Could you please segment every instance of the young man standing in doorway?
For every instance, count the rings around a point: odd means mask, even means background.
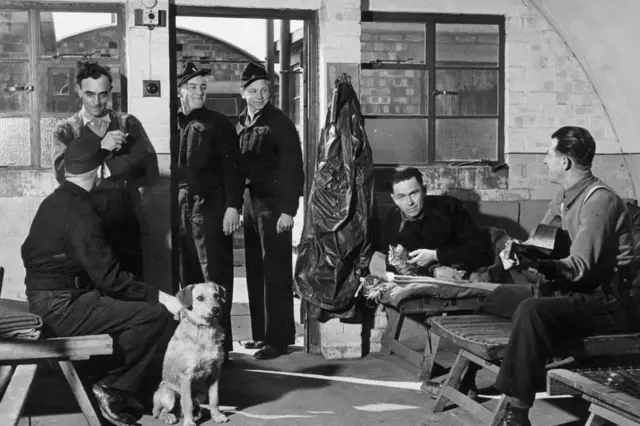
[[[288,346],[295,342],[295,328],[293,311],[292,230],[300,198],[303,194],[304,176],[301,143],[296,127],[287,115],[269,102],[270,95],[268,74],[262,66],[250,62],[243,72],[241,93],[248,105],[240,115],[237,126],[244,165],[247,175],[244,205],[244,238],[248,289],[253,341],[244,343],[246,348],[259,349],[254,356],[258,359],[273,359],[285,354]]]

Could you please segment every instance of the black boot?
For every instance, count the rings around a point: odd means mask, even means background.
[[[528,416],[529,410],[515,407],[508,403],[503,413],[503,416],[498,425],[501,426],[531,426]]]

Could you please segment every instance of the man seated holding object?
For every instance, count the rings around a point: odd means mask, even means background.
[[[376,251],[370,263],[370,273],[380,280],[387,281],[389,277],[387,270],[387,257],[394,273],[405,274],[409,272],[419,275],[432,275],[435,267],[442,266],[468,272],[492,263],[493,255],[487,245],[483,242],[480,232],[459,200],[449,196],[427,196],[421,172],[414,167],[396,169],[392,179],[392,198],[397,207],[389,213]],[[406,255],[406,262],[401,260]]]
[[[594,335],[630,332],[640,330],[637,301],[630,288],[636,271],[634,242],[631,218],[623,200],[613,191],[592,174],[591,169],[596,147],[595,141],[585,128],[568,126],[557,130],[552,136],[545,161],[551,181],[562,185],[563,189],[551,203],[543,223],[548,224],[557,216],[561,217],[562,227],[569,235],[571,244],[568,256],[558,259],[528,259],[521,256],[516,259],[507,257],[505,251],[501,255],[507,268],[533,266],[546,277],[539,287],[540,297],[527,298],[518,304],[512,319],[512,333],[494,386],[508,397],[505,414],[501,421],[500,426],[531,425],[527,413],[534,402],[536,390],[544,389],[546,360],[552,356],[557,343],[567,339]]]
[[[22,247],[22,257],[26,270],[26,294],[31,312],[42,317],[45,333],[52,337],[62,337],[98,334],[110,334],[114,340],[114,352],[108,364],[106,375],[92,387],[102,413],[107,420],[115,424],[137,424],[135,415],[142,407],[133,396],[153,356],[161,336],[170,323],[169,312],[175,315],[182,308],[178,299],[140,281],[122,269],[106,239],[102,221],[89,202],[90,191],[95,187],[98,179],[98,169],[104,161],[105,152],[101,150],[99,141],[76,141],[68,145],[64,159],[65,179],[55,191],[42,202],[36,214],[27,237]]]

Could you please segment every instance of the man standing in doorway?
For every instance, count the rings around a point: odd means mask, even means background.
[[[295,125],[286,114],[269,102],[270,95],[268,74],[262,66],[250,62],[243,72],[241,93],[248,105],[241,114],[237,126],[244,165],[247,175],[244,203],[244,238],[248,289],[253,341],[244,343],[246,348],[261,349],[253,355],[258,359],[273,359],[285,354],[288,346],[295,342],[295,330],[293,310],[292,231],[294,220],[303,191],[304,179],[301,144]]]
[[[140,179],[145,177],[148,148],[151,144],[141,122],[132,115],[115,111],[108,107],[108,101],[111,93],[113,79],[108,69],[96,63],[81,63],[76,78],[76,90],[82,102],[81,110],[69,118],[58,123],[53,135],[53,167],[58,183],[62,183],[65,179],[64,160],[68,146],[75,141],[86,144],[99,143],[101,149],[107,154],[98,170],[99,185],[90,195],[88,200],[94,207],[99,216],[105,220],[105,211],[109,217],[121,217],[121,224],[132,224],[118,230],[121,235],[107,235],[116,256],[126,270],[140,278],[142,277],[142,244],[140,238],[139,218],[136,214],[140,196],[138,189]]]
[[[206,78],[207,70],[199,69],[191,62],[186,62],[178,74],[178,88],[181,104],[178,116],[178,124],[180,135],[178,149],[172,151],[177,154],[175,171],[179,189],[180,227],[180,278],[182,286],[207,281],[212,281],[224,287],[226,294],[221,323],[225,331],[224,348],[226,361],[232,348],[232,332],[230,324],[230,316],[233,294],[233,242],[232,235],[240,226],[239,213],[243,200],[244,177],[240,164],[240,151],[238,139],[234,126],[226,116],[205,107],[207,84]]]

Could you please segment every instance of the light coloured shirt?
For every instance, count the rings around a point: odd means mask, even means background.
[[[92,115],[87,112],[84,106],[83,106],[80,112],[84,125],[86,126],[94,133],[98,136],[104,138],[104,137],[111,122],[110,116],[108,113],[101,117],[96,117]],[[102,178],[108,178],[111,174],[106,164],[104,162],[98,169],[98,175]]]

